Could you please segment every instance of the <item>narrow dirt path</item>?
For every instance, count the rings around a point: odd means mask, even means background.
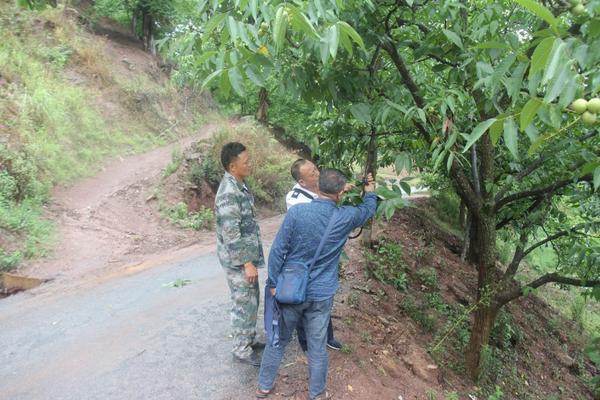
[[[152,260],[164,260],[192,245],[210,247],[214,240],[214,233],[178,229],[164,220],[158,212],[155,205],[147,201],[166,166],[170,162],[173,149],[179,147],[184,148],[194,142],[208,137],[217,129],[217,125],[207,125],[197,134],[146,153],[114,160],[96,175],[69,186],[56,187],[53,192],[48,214],[57,223],[56,244],[48,257],[31,262],[21,267],[19,273],[44,279],[75,279],[90,276],[100,277],[108,275],[124,266],[152,265]],[[268,219],[264,228],[267,236],[277,226],[274,218],[272,230]],[[199,249],[189,249],[190,254],[197,253]]]

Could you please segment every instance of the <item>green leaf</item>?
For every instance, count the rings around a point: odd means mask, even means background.
[[[538,44],[533,53],[531,60],[531,66],[529,72],[529,79],[538,72],[543,70],[547,62],[549,57],[555,41],[559,40],[554,37],[548,37],[543,40]]]
[[[219,69],[213,72],[204,79],[201,85],[201,90],[202,90],[214,79],[220,75],[223,71],[223,69]]]
[[[566,45],[562,40],[558,39],[554,42],[551,55],[545,67],[545,70],[542,81],[542,84],[544,84],[551,80],[554,77],[563,57],[563,50]]]
[[[328,40],[329,49],[332,59],[335,59],[336,56],[339,43],[339,29],[337,25],[333,25],[328,29],[327,42]]]
[[[491,125],[490,130],[490,136],[493,144],[495,145],[498,141],[500,137],[501,137],[504,130],[504,120],[503,122],[504,115],[499,115],[497,120]]]
[[[274,26],[273,31],[273,39],[277,49],[281,49],[283,45],[287,28],[288,20],[288,14],[286,10],[285,5],[282,4],[277,10],[275,18]]]
[[[451,135],[450,135],[444,147],[445,150],[449,150],[455,144],[459,134],[458,131],[456,131]]]
[[[565,89],[569,80],[569,75],[570,69],[568,64],[564,63],[560,68],[559,72],[555,78],[551,82],[544,98],[544,102],[549,103],[553,102]]]
[[[467,151],[490,127],[497,119],[493,118],[482,122],[477,125],[472,132],[463,150],[463,153]]]
[[[356,31],[356,30],[349,25],[349,24],[344,21],[338,21],[337,24],[339,26],[340,32],[348,36],[360,47],[364,49],[365,46],[363,41],[361,37]]]
[[[507,118],[504,122],[504,135],[503,135],[505,143],[512,156],[516,159],[518,159],[518,133],[516,124],[512,116]]]
[[[207,41],[208,37],[215,29],[220,23],[222,23],[226,16],[226,14],[215,14],[206,24],[204,28],[204,31],[202,37],[202,41]]]
[[[228,73],[229,79],[234,90],[239,96],[244,96],[243,80],[241,75],[240,72],[237,67],[233,67],[229,69]]]
[[[200,56],[194,60],[195,66],[199,66],[217,54],[217,51],[207,51],[203,53]]]
[[[360,121],[368,124],[369,123],[371,122],[370,110],[370,106],[368,104],[364,103],[358,103],[350,106],[350,110],[354,117]]]
[[[599,167],[595,169],[593,177],[593,181],[594,189],[597,190],[600,186],[600,167]]]
[[[529,126],[536,114],[538,109],[543,104],[539,99],[535,98],[531,98],[524,106],[521,111],[520,118],[520,127],[521,131],[525,131],[525,129]]]
[[[508,45],[497,41],[487,41],[474,46],[474,48],[481,49],[510,49],[512,48]]]
[[[291,19],[292,24],[296,29],[305,34],[315,39],[320,39],[320,37],[316,30],[305,14],[295,7],[288,5],[289,11],[292,18]]]
[[[559,21],[552,13],[549,9],[535,1],[531,0],[514,0],[519,4],[538,17],[546,21],[550,26],[555,27],[558,25]]]
[[[449,175],[451,169],[455,154],[453,153],[455,152],[451,152],[448,158],[447,163],[447,171]]]
[[[245,70],[248,77],[255,85],[261,87],[265,87],[265,83],[263,79],[257,71],[255,66],[251,64],[248,64]]]
[[[250,0],[250,7],[253,18],[256,22],[257,19],[258,9],[258,0]]]
[[[406,182],[404,181],[400,181],[399,184],[404,192],[409,195],[411,194],[411,190],[412,190],[411,186]]]
[[[446,29],[442,29],[443,32],[448,39],[460,48],[462,49],[464,48],[463,43],[460,37],[454,32]]]
[[[230,34],[232,41],[236,40],[238,36],[238,31],[237,22],[232,16],[228,16],[228,25]]]
[[[405,108],[402,106],[387,99],[384,99],[385,101],[388,105],[404,114],[408,113],[407,112],[406,108]]]

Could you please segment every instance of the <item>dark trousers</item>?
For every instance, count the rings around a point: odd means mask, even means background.
[[[298,322],[296,327],[298,338],[299,343],[303,351],[306,352],[307,350],[307,343],[306,334],[303,323],[301,318]],[[331,342],[334,338],[332,321],[330,317],[327,329],[327,343]]]

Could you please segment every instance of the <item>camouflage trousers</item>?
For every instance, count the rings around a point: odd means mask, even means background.
[[[250,356],[253,350],[251,346],[254,342],[256,335],[257,316],[259,304],[259,287],[258,282],[251,284],[246,279],[244,268],[223,268],[226,274],[226,278],[230,289],[231,295],[232,307],[230,311],[233,342],[232,354],[242,358]]]

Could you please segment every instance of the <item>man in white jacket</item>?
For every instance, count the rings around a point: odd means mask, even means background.
[[[286,196],[286,203],[288,211],[293,205],[304,203],[308,203],[317,198],[318,194],[319,178],[320,174],[318,169],[315,164],[308,160],[302,159],[298,159],[292,164],[291,171],[292,176],[297,183]],[[333,333],[333,326],[330,318],[327,333],[327,346],[332,349],[336,350],[340,350],[344,345],[335,339]],[[306,334],[301,322],[298,323],[297,330],[299,343],[303,351],[306,352],[307,348]]]

